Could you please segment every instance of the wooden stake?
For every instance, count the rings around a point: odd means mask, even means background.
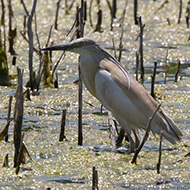
[[[30,80],[30,86],[32,91],[34,91],[33,76],[33,36],[32,25],[33,15],[34,15],[37,2],[37,0],[34,0],[33,2],[33,6],[30,14],[28,18],[28,29],[29,45],[29,64]]]
[[[54,88],[58,88],[57,89],[59,88],[58,81],[58,74],[57,71],[55,77],[56,75],[56,77],[54,81]]]
[[[83,144],[83,140],[82,127],[82,79],[81,74],[80,63],[78,66],[79,77],[78,86],[78,101],[79,105],[78,110],[78,145],[82,145]]]
[[[139,61],[139,54],[136,50],[136,68],[135,72],[136,76],[136,80],[138,81],[138,75]]]
[[[160,134],[160,138],[159,151],[159,156],[157,166],[157,173],[160,174],[160,169],[161,161],[162,151],[161,147],[162,149],[162,142],[163,132],[162,130]]]
[[[152,80],[151,85],[151,95],[154,99],[155,98],[154,91],[154,87],[156,75],[157,63],[155,60],[154,64],[154,68],[153,75],[151,75]]]
[[[134,0],[134,17],[135,25],[138,25],[138,18],[137,14],[138,8],[138,0]]]
[[[16,55],[16,53],[13,46],[14,46],[14,40],[16,36],[17,31],[16,26],[12,31],[12,17],[14,17],[12,7],[11,0],[8,0],[8,4],[9,16],[9,31],[8,33],[9,37],[8,36],[9,42],[9,51],[11,55]]]
[[[182,12],[182,0],[180,0],[179,12],[178,23],[179,25],[180,23]]]
[[[165,73],[164,80],[164,84],[166,84],[167,74],[168,76],[169,66],[167,64],[168,56],[169,50],[169,46],[167,46],[167,48],[165,58]]]
[[[96,169],[95,170],[95,166],[93,166],[92,171],[93,171],[92,178],[92,190],[98,190],[99,189],[98,186],[98,173]]]
[[[23,142],[24,134],[23,132],[21,139],[19,150],[17,159],[16,168],[16,174],[18,174],[20,169],[20,164],[23,163],[23,159],[25,164],[25,156],[23,155],[24,147],[25,146]]]
[[[77,27],[76,36],[78,38],[82,37],[80,35],[79,24],[80,26],[79,22],[80,22],[79,16],[80,12],[79,14],[80,11],[79,6],[77,3],[76,12],[76,29]]]
[[[58,23],[57,25],[58,20],[58,16],[60,4],[61,0],[58,0],[56,4],[56,9],[55,22],[54,26],[57,31],[58,29]]]
[[[96,181],[95,174],[95,166],[93,166],[92,173],[92,190],[95,190]]]
[[[116,18],[117,6],[117,0],[112,0],[112,17],[115,18]]]
[[[22,124],[23,116],[23,104],[24,100],[23,95],[22,76],[21,71],[19,68],[17,68],[18,84],[15,98],[16,98],[15,104],[14,119],[14,144],[15,148],[14,161],[14,167],[17,167],[17,161],[20,147],[21,139]]]
[[[96,26],[95,31],[102,32],[101,28],[102,20],[102,11],[103,10],[99,9],[97,14],[98,16],[98,18]]]
[[[78,92],[78,105],[79,103],[78,112],[78,145],[82,145],[83,143],[82,126],[82,79],[80,65],[80,56],[79,58],[78,71],[79,75],[78,88],[79,89]],[[80,37],[84,37],[84,14],[83,16],[84,8],[84,0],[81,0],[81,4],[80,11],[79,10],[80,17],[79,21],[80,21],[79,25],[80,31]]]
[[[80,37],[84,37],[84,0],[81,0],[80,14]]]
[[[84,21],[87,21],[87,3],[88,2],[84,1]]]
[[[139,48],[140,62],[141,75],[140,79],[141,77],[141,84],[145,83],[144,82],[144,71],[143,56],[143,32],[145,25],[146,24],[142,24],[142,20],[141,17],[142,16],[138,17],[138,19],[140,27],[140,44]]]
[[[10,121],[11,109],[12,100],[13,96],[10,96],[9,99],[9,107],[8,111],[7,122],[9,122]],[[8,128],[10,127],[7,127],[7,133],[5,137],[5,142],[8,142]]]
[[[189,24],[190,14],[190,1],[188,1],[186,9],[186,22],[187,28],[189,28]]]
[[[4,49],[6,52],[6,36],[5,21],[5,5],[3,0],[1,0],[1,7],[2,11],[0,23],[1,23],[1,26],[3,26],[3,39],[4,37],[3,42]],[[1,35],[1,30],[0,33]]]
[[[12,65],[14,65],[15,67],[16,63],[16,58],[18,57],[14,56],[12,58]]]
[[[66,113],[66,109],[64,109],[62,113],[62,116],[61,127],[59,139],[59,141],[64,141],[62,140],[66,138],[65,135],[65,123]]]

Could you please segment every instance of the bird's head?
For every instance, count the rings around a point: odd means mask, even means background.
[[[49,50],[50,51],[68,51],[77,53],[81,55],[86,54],[84,53],[89,53],[89,51],[93,51],[93,49],[98,47],[98,44],[92,40],[87,38],[80,38],[75,40],[74,40],[69,43],[64,44],[56,45],[49,47],[41,49],[41,51]]]

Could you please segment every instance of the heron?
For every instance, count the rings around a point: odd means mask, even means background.
[[[91,39],[87,38],[79,38],[68,43],[59,45],[52,46],[40,50],[59,51],[67,51],[76,53],[80,55],[80,59],[79,63],[81,71],[83,81],[86,87],[91,94],[98,99],[105,108],[111,112],[114,117],[125,131],[128,135],[131,148],[131,152],[134,152],[134,142],[131,136],[131,131],[146,130],[146,126],[149,119],[158,106],[158,102],[152,97],[144,87],[144,86],[134,79],[122,65],[98,43]],[[151,124],[151,130],[154,134],[158,134],[162,133],[166,140],[173,144],[181,140],[182,133],[171,118],[160,108],[154,117]]]

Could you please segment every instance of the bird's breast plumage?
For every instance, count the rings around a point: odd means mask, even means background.
[[[82,75],[82,79],[83,79],[85,85],[90,92],[93,96],[98,97],[96,96],[95,85],[95,81],[94,81],[96,73],[97,73],[99,65],[98,67],[98,65],[90,55],[84,55],[86,56],[81,56],[80,59],[80,66]]]

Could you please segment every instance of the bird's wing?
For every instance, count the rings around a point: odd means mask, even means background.
[[[122,97],[123,104],[119,105],[123,109],[122,114],[125,114],[125,110],[129,110],[129,108],[124,108],[125,104],[127,103],[131,105],[130,107],[131,111],[130,111],[129,115],[124,115],[124,117],[128,117],[130,115],[135,115],[140,117],[140,115],[146,116],[146,118],[149,118],[154,111],[158,105],[158,103],[152,98],[141,84],[140,84],[126,72],[126,73],[128,77],[127,79],[126,76],[120,68],[114,63],[113,62],[106,59],[101,61],[99,66],[100,68],[106,70],[110,75],[111,80],[112,78],[112,85],[114,84],[116,90],[116,84],[118,89],[120,89],[123,94],[123,99]],[[118,102],[118,96],[114,96],[116,97],[112,97],[114,101]],[[146,110],[146,115],[144,112],[145,108]],[[127,80],[130,80],[130,87],[129,85],[129,81]],[[110,84],[111,86],[111,81]]]
[[[113,62],[106,59],[101,61],[99,65],[100,69],[96,78],[95,83],[96,89],[99,93],[102,99],[102,103],[108,106],[109,110],[123,118],[129,123],[127,124],[136,125],[135,128],[146,128],[146,125],[149,119],[158,106],[158,102],[154,100],[144,87],[126,72],[128,79],[120,68]],[[160,107],[152,122],[152,131],[158,133],[165,131],[164,137],[168,136],[167,138],[170,142],[173,140],[169,139],[172,136],[177,139],[182,135],[178,128],[170,118],[169,119]],[[98,84],[104,81],[107,81],[105,85]],[[101,77],[101,81],[97,79]]]

